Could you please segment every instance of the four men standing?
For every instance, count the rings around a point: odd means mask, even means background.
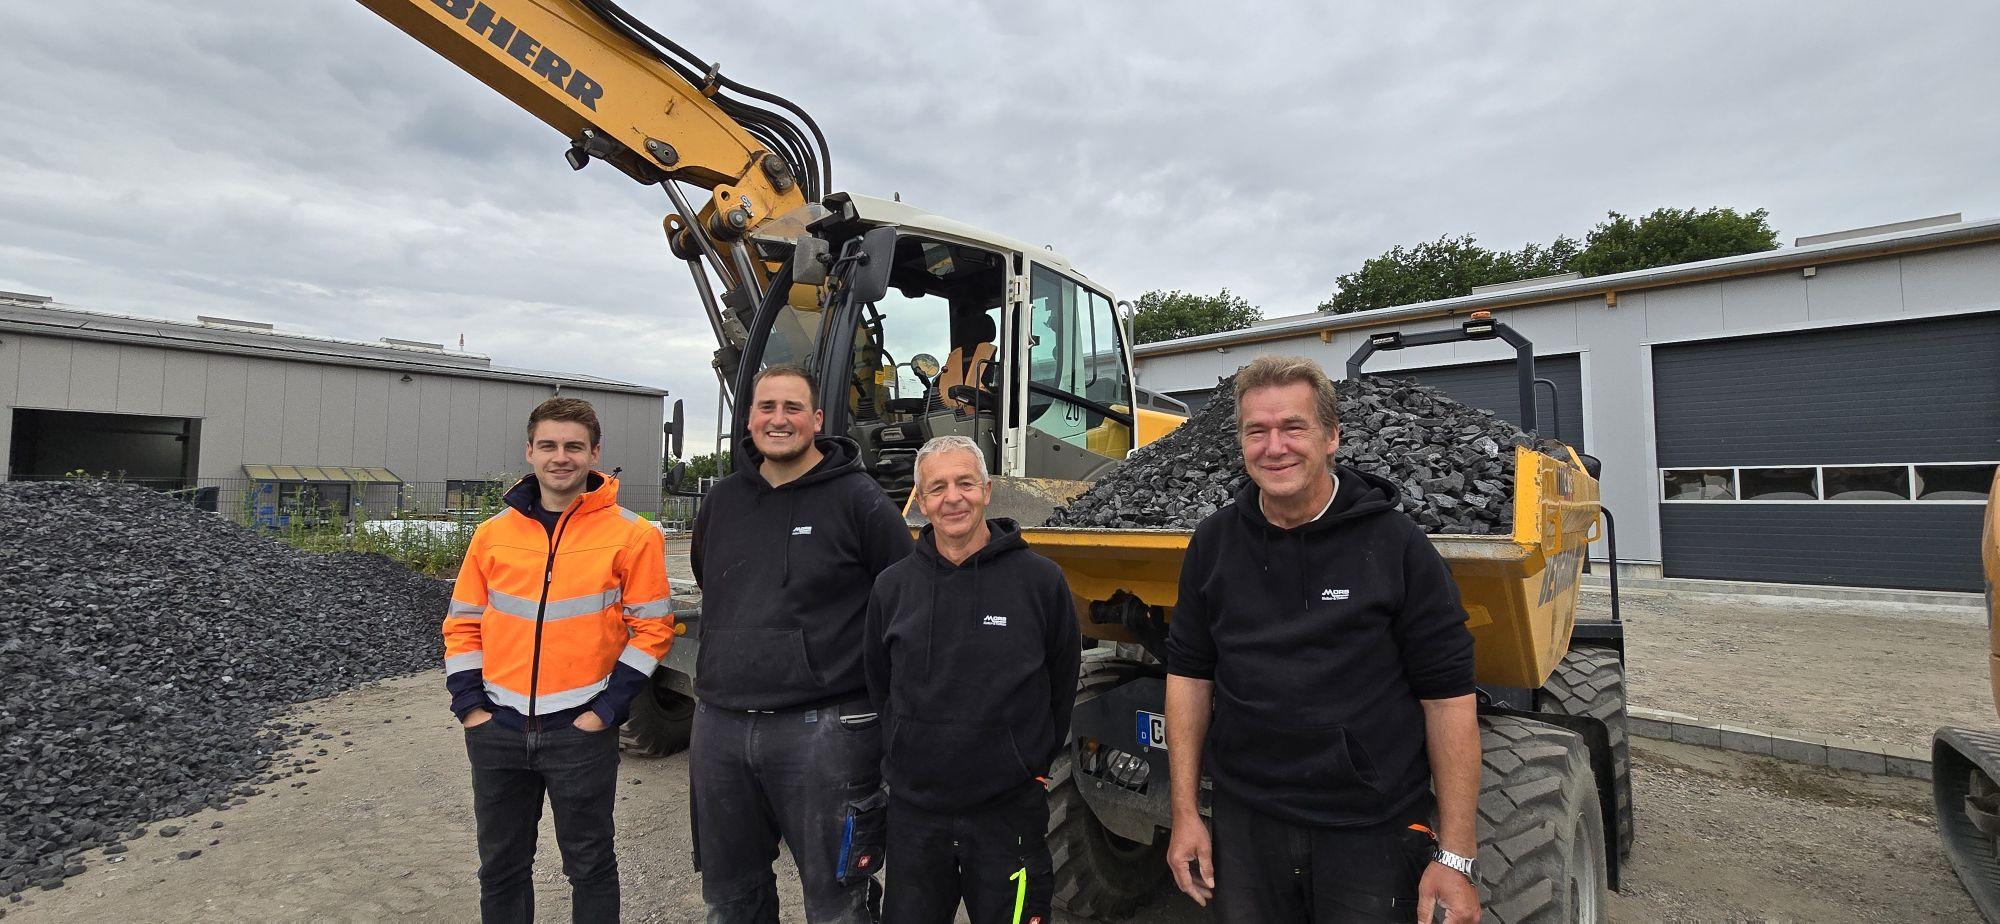
[[[782,839],[801,873],[808,922],[871,922],[885,844],[896,862],[884,919],[891,924],[949,922],[962,899],[975,924],[1047,921],[1053,884],[1043,777],[1067,743],[1081,648],[1071,593],[1058,567],[1028,549],[1014,521],[984,517],[992,491],[983,452],[965,437],[935,438],[917,454],[917,501],[930,522],[915,541],[846,438],[824,437],[812,374],[788,364],[760,372],[749,396],[750,463],[711,490],[695,523],[691,563],[705,593],[691,766],[696,855],[711,924],[778,921],[774,859]],[[1458,924],[1480,918],[1473,864],[1480,756],[1467,619],[1446,566],[1415,523],[1398,513],[1394,483],[1332,462],[1340,431],[1332,383],[1310,360],[1265,356],[1236,376],[1239,438],[1252,484],[1198,527],[1188,547],[1168,642],[1167,718],[1174,822],[1168,860],[1177,885],[1228,922],[1427,920],[1438,905]],[[448,686],[467,733],[479,822],[483,916],[490,921],[532,917],[528,875],[543,792],[551,799],[577,920],[616,920],[618,896],[610,826],[618,723],[673,637],[659,532],[615,505],[616,480],[592,472],[599,436],[587,403],[553,398],[531,416],[528,457],[536,472],[507,494],[509,509],[479,528],[446,620]],[[1213,778],[1213,836],[1196,801],[1203,770]]]

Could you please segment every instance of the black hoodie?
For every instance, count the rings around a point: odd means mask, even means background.
[[[1234,501],[1199,523],[1186,553],[1168,644],[1170,673],[1214,681],[1214,714],[1204,758],[1217,791],[1248,801],[1277,818],[1311,826],[1362,827],[1394,822],[1428,807],[1431,786],[1421,699],[1444,699],[1473,693],[1473,644],[1457,589],[1442,559],[1416,524],[1396,510],[1398,491],[1389,480],[1340,465],[1336,494],[1324,515],[1295,529],[1281,529],[1265,520],[1254,483],[1245,486]]]
[[[691,543],[691,565],[703,592],[695,693],[706,704],[737,710],[805,709],[857,697],[865,691],[861,650],[867,598],[877,575],[910,553],[910,534],[894,504],[859,464],[857,445],[844,437],[817,437],[814,444],[825,458],[808,473],[775,489],[762,477],[754,449],[750,464],[714,485],[699,507]]]
[[[879,576],[869,605],[866,656],[869,691],[886,715],[884,775],[893,797],[934,812],[960,812],[999,798],[1044,775],[1065,743],[1079,670],[1080,642],[1072,595],[1058,566],[1028,549],[1014,520],[989,518],[990,540],[959,565],[939,554],[931,527],[924,527],[913,554]]]

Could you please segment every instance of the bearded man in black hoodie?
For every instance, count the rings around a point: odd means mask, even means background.
[[[696,853],[710,924],[776,924],[779,918],[774,862],[782,838],[799,869],[809,924],[864,924],[872,919],[873,875],[881,865],[886,802],[880,783],[881,733],[862,667],[863,628],[869,595],[877,575],[910,553],[911,537],[897,509],[859,463],[857,445],[845,438],[816,436],[823,422],[814,377],[797,365],[775,365],[755,376],[749,397],[750,463],[712,488],[698,512],[690,548],[694,573],[704,592],[695,687],[698,702],[689,757]]]
[[[1054,871],[1045,838],[1048,816],[1044,778],[1066,739],[1080,664],[1080,641],[1071,593],[1057,565],[1028,549],[1014,520],[983,516],[990,499],[990,478],[979,445],[960,435],[928,441],[916,456],[917,500],[930,523],[920,532],[915,553],[879,576],[870,600],[865,661],[870,692],[885,712],[889,738],[883,768],[890,790],[889,855],[893,864],[885,908],[885,924],[950,924],[962,898],[973,924],[1040,924],[1049,920]]]
[[[1167,706],[1173,826],[1167,860],[1179,887],[1203,905],[1213,898],[1220,921],[1263,924],[1368,920],[1429,921],[1440,903],[1452,924],[1473,924],[1480,916],[1474,866],[1480,763],[1471,638],[1454,582],[1420,527],[1398,511],[1398,490],[1392,481],[1333,463],[1340,432],[1334,387],[1317,365],[1303,358],[1272,356],[1253,360],[1234,380],[1239,438],[1251,484],[1197,527],[1188,548],[1169,632]],[[1198,811],[1197,785],[1204,765],[1213,781],[1213,840]]]

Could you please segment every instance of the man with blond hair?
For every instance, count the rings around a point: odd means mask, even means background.
[[[593,469],[601,454],[601,429],[591,404],[558,396],[539,404],[528,417],[526,458],[533,471],[505,494],[505,509],[476,529],[457,579],[444,623],[447,682],[470,756],[480,861],[481,915],[485,922],[524,922],[534,919],[532,868],[544,796],[553,810],[556,839],[571,886],[573,920],[616,922],[621,909],[613,826],[619,726],[674,638],[661,532],[617,503],[618,480]]]
[[[1398,510],[1398,489],[1391,480],[1333,463],[1340,436],[1335,388],[1318,365],[1300,357],[1266,356],[1241,369],[1234,382],[1239,440],[1250,481],[1230,504],[1200,522],[1187,549],[1168,639],[1167,717],[1173,822],[1168,861],[1178,886],[1201,904],[1213,899],[1220,921],[1271,924],[1360,920],[1429,921],[1440,904],[1453,924],[1472,924],[1480,918],[1474,863],[1481,751],[1474,694],[1472,641],[1456,588],[1445,564],[1418,526]],[[1213,780],[1213,836],[1199,814],[1196,792],[1203,768]]]
[[[1014,520],[984,516],[991,497],[990,477],[979,444],[963,436],[941,436],[920,448],[915,465],[917,502],[929,522],[920,533],[914,553],[878,576],[871,595],[864,653],[870,694],[883,710],[888,731],[883,771],[889,786],[888,851],[892,866],[885,908],[888,924],[949,924],[962,900],[973,924],[1040,924],[1050,917],[1054,869],[1045,836],[1049,818],[1043,778],[1065,745],[1080,663],[1080,641],[1071,593],[1057,565],[1028,549]]]

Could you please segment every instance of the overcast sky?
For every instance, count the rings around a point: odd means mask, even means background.
[[[830,137],[836,188],[887,196],[1058,250],[1124,299],[1153,288],[1241,292],[1271,316],[1309,311],[1345,272],[1392,245],[1469,232],[1495,248],[1583,233],[1610,209],[1637,214],[1660,206],[1766,208],[1783,238],[1956,211],[1970,218],[2000,217],[1998,3],[1317,4],[748,2],[697,4],[624,0],[627,8],[737,79],[786,95],[812,112]],[[687,400],[696,432],[713,426],[712,342],[685,268],[663,246],[664,196],[601,165],[573,174],[562,161],[566,140],[351,0],[107,2],[7,4],[0,12],[11,67],[0,93],[0,288],[48,295],[84,308],[188,319],[199,313],[268,321],[281,328],[365,340],[387,336],[464,345],[503,364],[592,374],[667,388]]]

